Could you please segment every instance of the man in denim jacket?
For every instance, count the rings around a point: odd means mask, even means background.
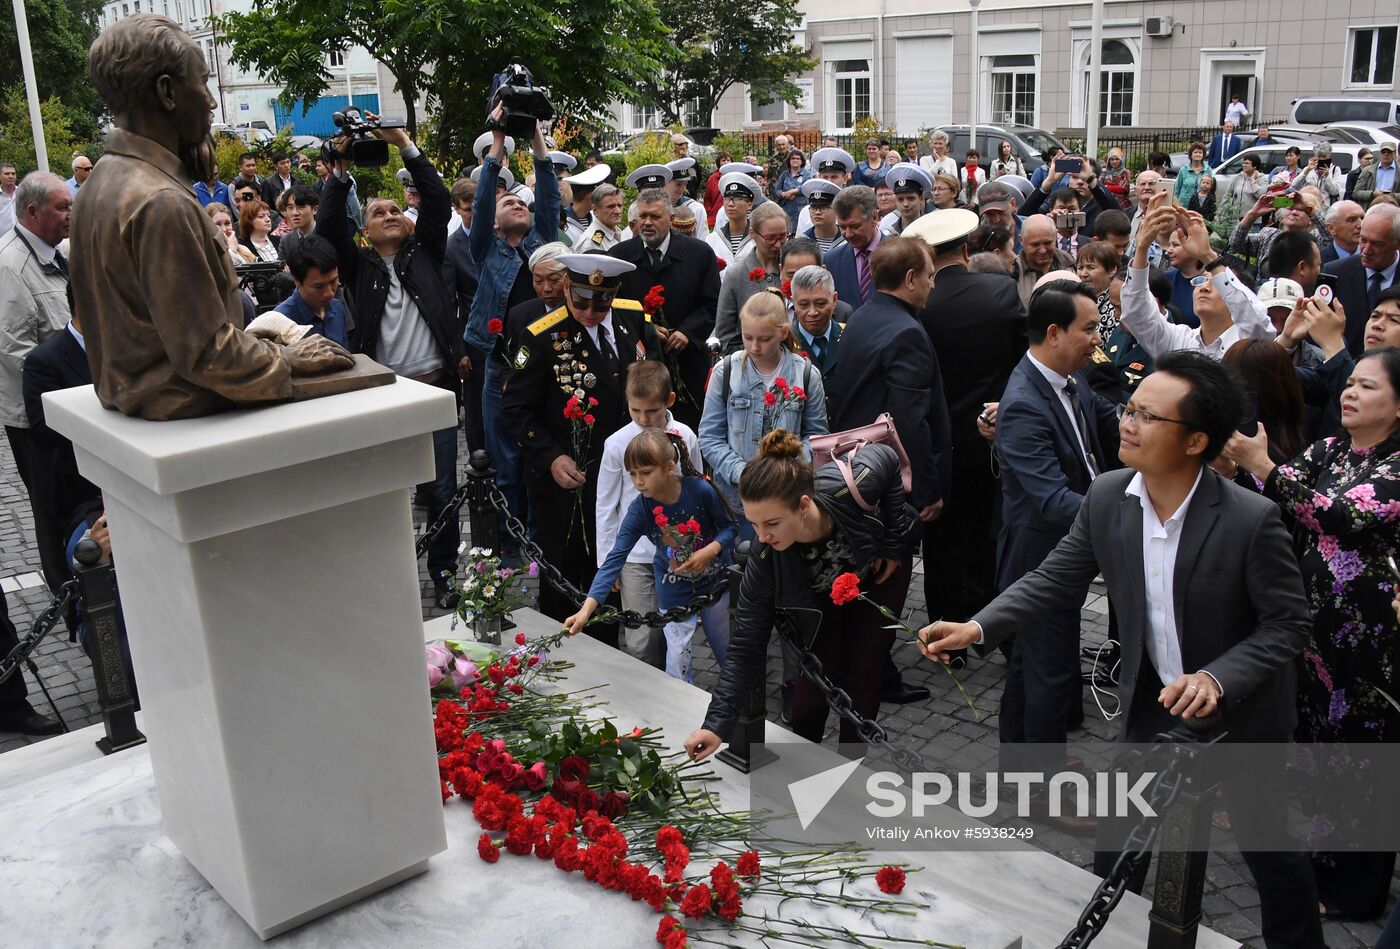
[[[484,158],[475,199],[468,246],[477,270],[478,284],[467,322],[465,338],[474,371],[485,372],[481,407],[486,446],[497,473],[497,484],[515,508],[519,481],[517,445],[503,422],[502,391],[511,370],[504,353],[496,353],[500,337],[488,331],[494,318],[504,323],[511,308],[536,297],[527,264],[530,255],[541,246],[557,239],[561,202],[559,185],[544,137],[537,124],[532,146],[536,179],[534,220],[531,224],[529,208],[519,196],[507,193],[497,197],[497,181],[501,173],[506,137],[499,128],[492,132],[491,146]],[[520,517],[522,512],[514,508],[512,513]]]

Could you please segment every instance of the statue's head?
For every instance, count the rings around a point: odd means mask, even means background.
[[[164,128],[163,140],[173,141],[192,178],[207,181],[214,156],[210,127],[215,101],[208,89],[208,64],[199,46],[173,20],[154,14],[140,14],[123,18],[100,34],[88,53],[89,77],[120,127],[136,131]]]

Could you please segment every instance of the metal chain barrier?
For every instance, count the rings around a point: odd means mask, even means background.
[[[31,630],[0,662],[0,683],[7,681],[29,657],[32,652],[52,630],[78,593],[78,581],[74,579],[67,582],[60,587],[59,592],[35,621]]]
[[[446,507],[434,522],[425,531],[415,544],[416,559],[421,559],[429,547],[441,534],[453,520],[457,518],[461,507],[468,499],[471,489],[471,484],[467,483],[459,487]]]

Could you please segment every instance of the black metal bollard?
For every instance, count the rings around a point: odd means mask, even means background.
[[[1162,816],[1157,845],[1157,868],[1153,904],[1149,914],[1148,949],[1193,949],[1197,940],[1211,831],[1213,804],[1218,785],[1204,778],[1200,749],[1178,744],[1176,753],[1187,758],[1181,768],[1183,785],[1175,800]]]
[[[472,452],[468,460],[467,478],[469,487],[468,502],[472,546],[495,550],[499,549],[500,534],[498,513],[490,501],[495,485],[496,473],[491,463],[490,455],[484,450],[477,450]]]
[[[746,774],[777,759],[777,755],[765,745],[766,713],[766,660],[757,677],[750,687],[746,702],[727,746],[717,754],[717,759]],[[735,565],[729,568],[729,608],[732,630],[744,567],[749,551],[749,543],[745,541],[736,547],[734,554]]]
[[[77,577],[87,625],[89,655],[93,663],[97,690],[106,734],[95,743],[105,755],[144,743],[147,739],[136,727],[133,698],[123,659],[116,614],[114,570],[111,564],[103,561],[101,547],[86,537],[76,546]]]

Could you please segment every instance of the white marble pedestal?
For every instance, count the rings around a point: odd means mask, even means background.
[[[176,847],[263,940],[415,874],[446,844],[422,654],[421,608],[408,489],[434,473],[430,431],[456,425],[452,394],[402,379],[393,385],[309,401],[182,421],[147,422],[102,409],[90,386],[44,396],[48,424],[74,441],[80,472],[103,489],[164,831]]]

